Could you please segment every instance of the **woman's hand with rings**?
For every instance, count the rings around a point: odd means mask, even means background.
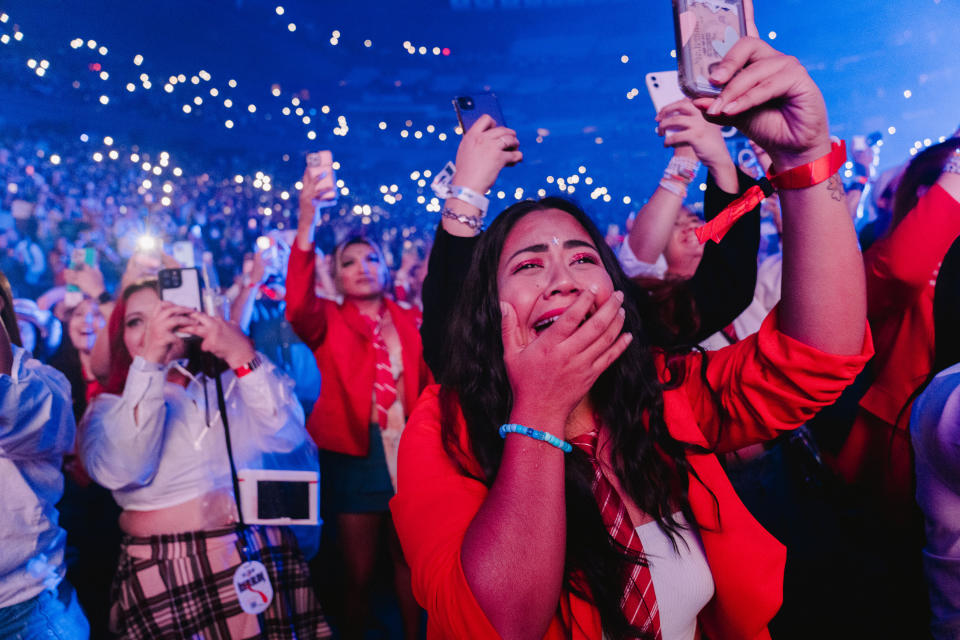
[[[467,187],[482,195],[487,192],[494,184],[501,170],[506,166],[512,166],[522,161],[523,155],[519,148],[519,141],[515,131],[506,127],[497,126],[492,117],[484,114],[465,132],[458,148],[455,163],[457,168],[451,184]]]
[[[614,292],[588,317],[597,300],[595,291],[585,290],[557,319],[554,324],[527,343],[528,330],[520,325],[516,312],[512,305],[501,301],[504,360],[513,395],[513,410],[510,418],[564,438],[563,428],[569,415],[587,394],[597,379],[628,347],[634,336],[622,332],[625,317],[622,292]]]

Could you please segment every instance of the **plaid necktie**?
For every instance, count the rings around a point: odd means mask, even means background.
[[[377,412],[377,420],[381,429],[387,429],[388,409],[393,405],[397,398],[396,382],[393,376],[389,351],[382,335],[382,325],[384,317],[387,311],[385,307],[381,307],[376,319],[361,314],[371,331],[376,358],[376,364],[374,386],[374,393]]]
[[[610,535],[619,544],[631,552],[639,555],[643,555],[643,547],[621,498],[608,479],[604,476],[597,459],[598,431],[594,430],[569,440],[571,444],[581,449],[588,457],[594,469],[593,493],[601,512],[602,519]],[[629,623],[647,633],[653,632],[658,640],[661,640],[660,618],[652,578],[649,567],[638,564],[630,564],[626,569],[624,577],[624,590],[620,603],[621,609]]]

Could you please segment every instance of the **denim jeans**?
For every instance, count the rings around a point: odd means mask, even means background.
[[[86,618],[77,600],[76,594],[71,585],[65,579],[59,586],[58,592],[45,591],[30,600],[0,609],[0,638],[12,640],[88,640],[90,636],[90,629]]]

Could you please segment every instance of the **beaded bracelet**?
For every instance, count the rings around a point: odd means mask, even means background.
[[[551,434],[518,424],[507,423],[501,426],[499,432],[501,438],[506,438],[507,433],[515,433],[527,436],[546,443],[561,450],[565,453],[570,453],[572,450],[572,445],[565,441]]]
[[[469,216],[461,214],[458,214],[445,207],[441,212],[441,217],[447,218],[463,224],[475,231],[481,230],[483,226],[483,216]]]
[[[659,184],[660,187],[676,195],[682,199],[685,199],[687,195],[687,187],[682,181],[664,176],[661,180]]]

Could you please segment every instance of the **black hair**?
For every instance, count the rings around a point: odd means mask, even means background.
[[[23,347],[14,306],[12,288],[5,274],[0,270],[0,297],[3,305],[0,311],[0,317],[12,344]]]
[[[960,236],[953,243],[942,261],[936,281],[933,306],[934,330],[933,338],[934,348],[934,356],[931,369],[923,382],[909,397],[898,415],[898,421],[916,399],[927,387],[940,372],[960,362],[960,333],[956,330],[960,323]]]
[[[943,167],[947,160],[960,146],[960,138],[953,138],[932,146],[917,154],[909,164],[897,186],[894,197],[892,221],[890,226],[890,230],[894,229],[915,207],[919,199],[917,189],[924,186],[928,187],[936,183],[943,171]]]
[[[504,446],[496,428],[509,419],[513,398],[504,363],[497,272],[504,243],[516,223],[531,212],[558,209],[571,215],[588,233],[614,286],[624,292],[625,329],[635,337],[624,353],[600,376],[589,393],[598,418],[609,429],[612,465],[623,488],[642,511],[650,515],[675,544],[682,525],[674,515],[679,510],[691,526],[698,526],[687,497],[691,473],[699,481],[686,456],[690,451],[705,452],[704,448],[679,441],[670,435],[664,417],[663,391],[680,386],[685,375],[683,358],[667,358],[667,382],[661,382],[655,361],[656,353],[648,329],[665,336],[671,333],[656,326],[656,316],[646,295],[639,293],[625,275],[598,228],[580,208],[565,199],[552,197],[538,201],[528,200],[512,205],[497,217],[477,243],[469,272],[448,330],[444,382],[440,395],[443,448],[462,473],[491,486],[498,472]],[[648,637],[642,630],[629,624],[620,608],[624,573],[630,564],[646,564],[646,559],[616,543],[604,525],[592,489],[594,473],[591,461],[576,447],[565,464],[567,541],[564,575],[564,591],[591,602],[598,608],[605,636],[615,639]],[[463,451],[457,429],[457,407],[465,418],[470,451]],[[483,472],[479,477],[469,471],[471,454]]]

